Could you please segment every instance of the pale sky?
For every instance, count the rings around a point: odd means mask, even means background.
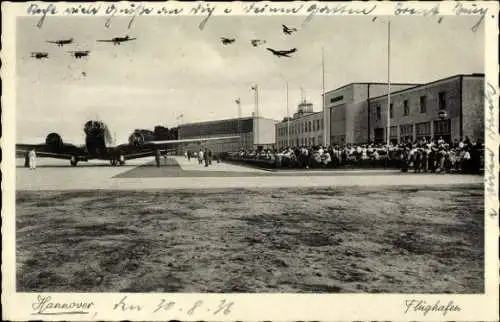
[[[212,17],[202,31],[197,28],[202,17],[137,17],[131,28],[127,29],[129,19],[115,17],[110,28],[105,27],[104,18],[48,17],[41,29],[36,27],[37,18],[19,18],[17,26],[17,143],[42,143],[47,134],[54,131],[61,134],[65,142],[83,143],[83,122],[97,117],[108,124],[118,143],[124,143],[135,127],[153,129],[155,125],[173,126],[178,124],[177,116],[184,113],[184,123],[237,117],[236,98],[241,98],[243,115],[251,115],[254,107],[252,84],[259,84],[260,115],[280,121],[286,114],[285,80],[289,82],[289,110],[292,115],[300,99],[300,87],[304,88],[308,100],[313,101],[315,112],[321,109],[322,76],[321,69],[321,47],[325,49],[326,91],[353,82],[385,82],[387,78],[387,26],[382,16],[373,23],[372,17],[317,17],[300,29],[304,17],[279,16],[269,17]],[[484,72],[484,30],[470,31],[478,17],[445,17],[440,24],[436,18],[414,17],[393,17],[391,21],[391,82],[425,83],[456,74]],[[96,39],[107,39],[128,34],[138,39],[118,46],[108,43],[96,43]],[[266,47],[281,49],[298,48],[292,58],[277,58],[267,51]],[[60,48],[44,41],[74,37],[77,42]],[[77,61],[69,54],[69,50],[91,50],[90,56]],[[30,57],[32,51],[49,52],[49,60],[37,60]],[[285,36],[281,30],[281,24],[299,28],[297,33]],[[221,44],[219,37],[236,38],[236,42],[228,47]],[[254,38],[267,40],[267,44],[255,48],[249,43]]]

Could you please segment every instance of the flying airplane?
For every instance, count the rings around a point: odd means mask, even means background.
[[[39,59],[48,58],[48,53],[46,52],[32,52],[31,55],[32,59],[33,58]]]
[[[292,32],[296,32],[298,30],[295,28],[290,28],[285,25],[282,25],[283,29],[283,33],[287,34],[288,35],[292,34]]]
[[[252,38],[251,43],[253,47],[258,47],[258,46],[266,43],[266,40],[254,39],[253,40]]]
[[[228,45],[235,42],[235,39],[233,38],[229,38],[221,37],[221,40],[222,44],[227,45]]]
[[[83,57],[87,57],[89,55],[90,51],[88,50],[84,51],[69,51],[69,53],[70,53],[77,59],[79,59]]]
[[[265,48],[274,54],[275,55],[279,57],[292,57],[288,55],[295,52],[298,50],[295,48],[293,48],[289,50],[276,50],[269,48]]]
[[[137,38],[130,38],[129,35],[124,36],[126,37],[113,37],[112,39],[108,40],[96,40],[99,42],[111,42],[115,45],[120,45],[122,41],[123,42],[134,40]]]
[[[73,43],[74,39],[72,38],[64,40],[49,41],[47,41],[45,42],[56,44],[60,47],[62,47],[64,45]]]
[[[22,154],[27,155],[31,150],[35,150],[37,157],[44,157],[69,160],[71,166],[77,166],[78,161],[86,161],[94,159],[110,161],[112,166],[124,165],[126,160],[155,156],[157,166],[160,166],[160,157],[180,144],[197,142],[201,143],[214,140],[229,140],[238,139],[240,136],[213,137],[209,138],[168,140],[155,140],[154,133],[145,133],[144,131],[136,130],[130,135],[128,143],[112,146],[113,139],[106,124],[101,121],[89,120],[84,124],[85,144],[81,146],[77,146],[69,143],[64,143],[60,135],[54,132],[47,135],[45,143],[39,144],[16,144],[16,154]]]

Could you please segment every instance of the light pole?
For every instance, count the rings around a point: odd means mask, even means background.
[[[255,129],[254,140],[255,138],[254,145],[258,146],[259,140],[259,104],[258,89],[258,85],[256,84],[251,87],[251,88],[254,92],[255,108],[255,115],[254,119],[255,125]]]
[[[237,133],[238,131],[240,150],[242,147],[242,139],[241,134],[242,136],[241,129],[241,119],[242,115],[241,110],[241,102],[240,98],[237,98],[235,101],[237,105],[238,118],[237,125]]]

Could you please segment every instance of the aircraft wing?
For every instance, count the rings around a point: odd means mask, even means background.
[[[97,40],[97,42],[114,42],[114,40]]]
[[[218,140],[227,140],[240,138],[240,136],[228,136],[224,137],[217,137],[207,138],[187,139],[174,140],[154,141],[148,141],[147,143],[155,145],[165,145],[172,144],[172,145],[176,144],[185,143],[198,142],[202,142]]]
[[[23,156],[34,148],[37,156],[38,157],[44,157],[60,159],[65,159],[69,160],[72,156],[81,157],[86,155],[84,148],[76,146],[72,144],[63,144],[59,147],[55,147],[45,144],[16,144],[16,156],[21,157],[25,157]]]
[[[121,155],[127,160],[140,158],[154,156],[156,155],[156,151],[164,152],[169,150],[169,148],[179,144],[197,142],[203,142],[219,140],[229,140],[241,138],[238,136],[227,136],[225,137],[218,137],[206,138],[190,139],[172,140],[150,141],[145,142],[143,145],[135,146],[136,145],[125,144],[119,145],[113,148],[116,155]]]

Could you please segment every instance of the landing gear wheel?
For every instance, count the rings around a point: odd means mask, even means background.
[[[72,157],[71,155],[70,164],[72,166],[77,166],[77,162],[78,162],[77,158],[74,154]]]
[[[119,161],[119,165],[125,165],[125,160],[123,155],[120,155],[118,159]]]

